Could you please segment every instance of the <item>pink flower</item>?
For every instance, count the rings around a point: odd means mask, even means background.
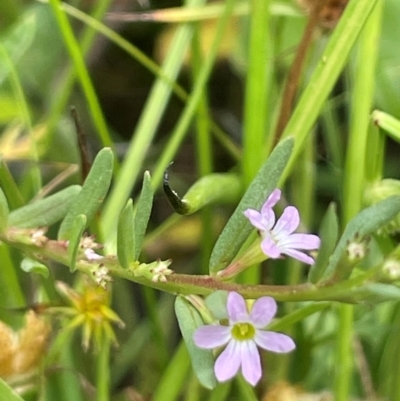
[[[272,209],[280,199],[281,193],[280,189],[275,189],[268,198],[262,207],[261,212],[251,209],[247,209],[244,213],[246,217],[250,220],[251,224],[259,230],[262,236],[261,248],[264,254],[273,259],[279,258],[281,254],[285,254],[308,264],[313,264],[315,260],[300,250],[311,250],[318,249],[320,245],[320,240],[318,236],[310,234],[306,234],[294,233],[300,223],[299,212],[295,207],[291,206],[286,207],[278,221],[276,222],[275,214]]]
[[[261,361],[257,346],[269,351],[280,353],[291,352],[296,347],[293,341],[288,335],[263,330],[271,321],[278,309],[275,300],[270,297],[263,297],[255,301],[250,313],[248,312],[245,301],[241,295],[235,292],[229,292],[227,300],[228,324],[208,325],[199,327],[194,334],[194,342],[199,348],[212,349],[227,345],[224,350],[218,357],[215,363],[214,370],[217,380],[221,382],[227,381],[237,374],[240,368],[245,380],[255,387],[262,375]]]

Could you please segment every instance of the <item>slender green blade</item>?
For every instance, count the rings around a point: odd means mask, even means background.
[[[139,198],[135,215],[134,220],[134,259],[138,260],[140,254],[143,241],[148,224],[152,208],[153,202],[154,191],[151,182],[151,178],[149,172],[145,172],[143,182],[141,193]]]
[[[126,205],[120,214],[118,222],[117,237],[117,255],[120,263],[123,268],[128,269],[131,263],[132,263],[136,260],[135,253],[135,235],[134,218],[134,214],[132,202],[132,199],[129,199]]]
[[[335,248],[337,242],[339,230],[337,213],[336,212],[336,204],[330,204],[326,213],[322,221],[319,235],[321,239],[321,245],[314,265],[311,266],[309,273],[308,278],[311,283],[316,283],[322,276],[328,264],[329,259]]]
[[[58,235],[58,239],[68,239],[69,238],[73,223],[78,215],[83,214],[87,217],[87,224],[90,222],[96,212],[100,207],[108,191],[111,182],[113,167],[113,154],[110,148],[104,148],[97,154],[92,167],[85,181],[81,191],[74,201],[68,213],[62,223]]]
[[[386,224],[400,213],[400,196],[392,196],[368,208],[364,209],[351,220],[346,227],[340,240],[329,260],[329,264],[322,278],[323,281],[340,280],[349,276],[353,267],[351,264],[343,263],[343,258],[347,250],[349,243],[356,240],[357,242],[361,240],[366,236],[376,232],[380,228]]]
[[[0,378],[0,401],[24,401],[4,380]]]
[[[7,228],[8,224],[8,221],[9,209],[6,197],[2,189],[0,187],[0,232],[5,232]]]
[[[220,235],[214,248],[210,260],[210,273],[214,274],[232,261],[242,245],[253,230],[253,228],[243,213],[248,208],[260,209],[270,193],[276,188],[282,173],[290,157],[293,147],[293,138],[288,138],[277,145],[266,162],[262,166],[257,175],[250,185],[242,199]]]
[[[180,329],[184,340],[188,349],[193,368],[201,384],[203,384],[206,388],[213,389],[217,384],[214,372],[214,359],[212,351],[198,348],[195,344],[193,339],[193,335],[196,329],[204,324],[198,312],[186,301],[182,297],[177,297],[175,303],[175,311]]]
[[[11,212],[9,216],[8,225],[13,227],[26,228],[34,228],[38,227],[49,226],[62,219],[67,214],[70,207],[82,189],[79,185],[74,185],[66,188],[53,195],[22,207]]]
[[[68,255],[70,263],[70,272],[74,272],[76,269],[76,261],[79,249],[82,236],[87,223],[87,219],[85,215],[81,214],[76,217],[72,225],[71,229],[69,233],[68,244]]]

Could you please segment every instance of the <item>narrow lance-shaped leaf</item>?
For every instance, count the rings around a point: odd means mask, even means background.
[[[68,245],[68,255],[70,263],[70,272],[74,272],[76,269],[76,261],[82,236],[87,223],[87,219],[85,215],[77,215],[69,232]]]
[[[338,219],[336,211],[336,204],[331,203],[322,221],[319,236],[321,240],[321,245],[319,249],[315,264],[311,266],[308,276],[309,281],[312,283],[317,283],[322,276],[328,264],[329,259],[335,248],[338,237]]]
[[[7,200],[4,193],[2,189],[0,187],[0,232],[5,232],[7,228],[8,224],[9,207],[8,206]]]
[[[39,274],[46,278],[50,277],[49,276],[49,271],[47,266],[40,262],[36,260],[27,257],[22,260],[21,265],[21,269],[26,272],[29,273],[34,273]]]
[[[375,124],[387,132],[390,137],[396,141],[400,143],[400,121],[394,117],[384,112],[376,110],[372,114],[372,118]]]
[[[128,269],[131,264],[136,261],[135,254],[135,247],[134,224],[134,214],[132,202],[132,199],[129,199],[126,205],[121,212],[119,218],[118,222],[117,237],[117,255],[120,263],[123,268]]]
[[[260,209],[270,193],[276,188],[280,177],[290,157],[293,147],[294,142],[292,138],[288,138],[277,145],[250,185],[242,199],[220,235],[214,248],[210,260],[210,274],[214,274],[226,266],[235,256],[253,229],[244,215],[243,212],[248,208]]]
[[[139,257],[143,241],[152,209],[154,192],[152,187],[150,174],[147,170],[144,175],[141,193],[137,205],[136,212],[134,218],[134,257],[136,261]]]
[[[349,243],[355,240],[359,241],[366,236],[376,232],[396,216],[400,211],[400,196],[392,196],[374,205],[363,210],[358,214],[348,223],[341,238],[335,250],[330,259],[329,264],[322,278],[323,281],[339,280],[348,277],[351,273],[353,266],[350,264],[343,263],[343,256],[345,255]]]
[[[24,399],[18,395],[18,393],[11,387],[0,377],[0,400],[5,401],[24,401]]]
[[[394,285],[389,284],[377,283],[369,283],[365,285],[354,289],[349,293],[348,300],[349,303],[367,303],[375,305],[377,303],[389,301],[400,301],[400,288]]]
[[[240,178],[235,174],[210,174],[200,178],[197,182],[193,184],[181,200],[177,193],[170,188],[169,183],[168,174],[166,170],[164,177],[164,190],[171,205],[178,214],[185,215],[189,215],[210,204],[235,204],[239,199],[242,190]]]
[[[217,383],[214,373],[214,362],[213,351],[201,349],[196,346],[193,339],[193,335],[196,329],[204,324],[199,314],[193,306],[192,306],[181,297],[177,296],[175,303],[175,311],[180,329],[191,359],[194,372],[202,385],[209,389],[214,389]]]
[[[96,212],[100,207],[108,191],[111,182],[113,166],[113,154],[110,148],[103,148],[97,155],[90,171],[85,181],[81,192],[74,201],[68,213],[62,223],[58,235],[58,239],[68,239],[70,234],[71,229],[76,217],[81,214],[84,214],[87,218],[87,224],[90,222]]]
[[[75,200],[82,188],[78,185],[74,185],[68,187],[49,197],[39,200],[15,210],[10,213],[8,222],[9,226],[23,228],[34,228],[38,227],[49,226],[62,219],[68,212],[71,205]]]
[[[12,210],[23,206],[24,202],[21,194],[18,187],[11,174],[6,164],[0,155],[0,186],[2,187],[8,201],[9,205]]]

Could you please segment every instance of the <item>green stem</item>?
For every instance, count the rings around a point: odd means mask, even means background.
[[[103,335],[102,343],[97,355],[96,364],[96,401],[110,401],[110,368],[109,370],[110,362],[110,346],[111,346],[109,338]]]
[[[185,344],[182,340],[162,377],[159,382],[152,399],[154,401],[173,401],[177,400],[181,392],[182,387],[185,385],[185,381],[190,370],[190,361],[187,349]]]
[[[338,309],[339,323],[339,329],[337,338],[335,358],[335,381],[334,388],[335,400],[340,401],[349,400],[350,387],[353,370],[354,357],[353,346],[353,323],[354,307],[351,305],[339,305]]]
[[[249,39],[248,66],[245,95],[242,169],[243,179],[243,187],[247,188],[257,173],[260,167],[267,156],[262,150],[266,148],[265,144],[268,125],[267,99],[270,92],[270,77],[271,41],[269,36],[270,22],[270,0],[252,0],[250,3],[250,35]],[[259,281],[260,269],[259,265],[246,270],[240,275],[240,281],[244,283],[256,283]]]
[[[284,131],[283,137],[291,136],[295,136],[295,146],[290,160],[281,178],[280,183],[284,182],[292,170],[294,162],[298,157],[305,143],[305,140],[309,133],[346,62],[349,54],[372,9],[379,2],[376,0],[350,0],[340,20],[331,37],[324,53],[296,107],[291,118]]]
[[[344,186],[343,225],[347,224],[359,211],[362,207],[366,175],[366,164],[368,133],[368,128],[370,121],[370,115],[375,87],[375,68],[377,59],[378,39],[381,21],[382,2],[378,2],[366,22],[360,40],[354,68],[354,85],[352,89],[352,102],[350,132],[348,143],[345,167]],[[339,325],[337,335],[337,341],[335,385],[335,401],[347,401],[350,397],[350,386],[353,375],[353,306],[341,305],[339,309]]]
[[[24,93],[18,73],[13,62],[9,56],[5,47],[0,44],[0,55],[9,70],[10,83],[16,100],[20,109],[20,118],[28,129],[31,154],[30,156],[34,162],[30,169],[28,170],[28,174],[31,178],[32,188],[35,194],[39,191],[42,185],[41,174],[38,162],[39,156],[36,142],[34,137],[34,133],[32,125],[32,121],[28,103]]]
[[[66,71],[54,98],[51,102],[47,120],[46,135],[47,142],[51,142],[54,134],[56,125],[60,122],[61,116],[66,110],[68,101],[76,79],[76,69],[74,64]],[[97,33],[93,26],[89,25],[85,29],[79,40],[83,57],[86,56],[93,43]],[[112,0],[99,0],[94,7],[91,17],[85,14],[86,18],[92,18],[92,20],[98,20],[102,19]],[[64,3],[62,8],[66,7],[70,6]],[[67,7],[66,12],[69,11]]]
[[[275,286],[271,285],[246,285],[220,281],[209,276],[198,276],[175,273],[167,276],[166,281],[155,282],[146,277],[135,275],[134,270],[124,269],[120,266],[115,255],[111,255],[101,259],[101,265],[108,269],[111,275],[123,278],[143,285],[174,294],[191,295],[189,294],[208,295],[216,290],[237,291],[247,298],[254,299],[268,295],[279,301],[314,301],[335,300],[345,302],[352,302],[352,291],[369,282],[379,281],[383,267],[379,265],[351,279],[325,286],[318,286],[308,283],[304,284]],[[69,266],[70,260],[65,242],[49,240],[42,246],[32,245],[29,235],[23,238],[21,232],[9,231],[6,235],[1,235],[0,240],[9,244],[19,249],[34,258],[39,256]],[[76,268],[92,277],[94,272],[99,268],[99,261],[90,262],[85,259],[78,258],[76,262]],[[361,302],[364,299],[356,299]]]
[[[83,54],[78,42],[73,32],[72,28],[64,11],[61,7],[61,3],[60,0],[49,0],[52,9],[60,28],[61,33],[70,56],[74,64],[78,79],[89,107],[91,115],[94,125],[103,145],[113,148],[114,145],[109,133],[105,119],[91,79],[87,68],[86,67]]]
[[[196,136],[197,160],[197,168],[200,176],[204,176],[213,172],[212,149],[212,145],[210,131],[210,117],[208,111],[208,105],[207,92],[205,89],[199,102],[198,112],[196,116]],[[208,272],[208,262],[212,251],[214,240],[213,235],[209,235],[213,232],[213,216],[211,207],[206,207],[201,210],[202,233],[201,240],[201,267],[200,271],[204,274]],[[195,82],[201,70],[201,65],[204,58],[201,53],[201,46],[198,28],[194,34],[192,42],[192,53],[193,77]]]

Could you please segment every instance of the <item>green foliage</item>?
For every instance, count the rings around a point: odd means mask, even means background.
[[[82,214],[86,216],[87,220],[87,225],[91,221],[95,214],[99,209],[108,191],[111,182],[113,167],[113,154],[110,148],[103,148],[98,154],[95,159],[92,167],[83,185],[82,190],[72,203],[71,206],[60,227],[58,235],[58,239],[68,239],[71,234],[73,224],[77,216]]]
[[[21,269],[26,272],[29,273],[35,273],[41,275],[46,278],[50,277],[49,276],[49,271],[47,266],[40,262],[36,260],[26,257],[21,262]]]
[[[9,209],[6,197],[2,189],[0,187],[0,232],[4,232],[7,229],[8,225],[8,221]]]
[[[214,358],[211,350],[204,350],[199,348],[194,344],[193,335],[196,329],[204,324],[196,309],[181,297],[177,297],[175,301],[175,311],[180,329],[191,358],[193,368],[200,382],[207,388],[211,389],[216,386],[216,381],[213,368],[214,364]]]
[[[228,315],[227,314],[226,306],[227,302],[228,292],[219,290],[214,292],[205,298],[205,304],[212,314],[214,318],[218,320],[222,319],[226,319]]]
[[[24,401],[16,391],[11,387],[1,378],[0,379],[0,400],[3,401]]]
[[[143,181],[142,189],[140,195],[137,205],[137,209],[134,218],[133,226],[134,230],[134,256],[135,260],[138,260],[141,250],[143,241],[146,231],[152,208],[154,194],[151,182],[151,178],[149,172],[145,172],[144,176]]]
[[[336,205],[332,203],[329,206],[322,221],[319,236],[321,240],[321,245],[316,259],[314,265],[311,266],[309,273],[308,278],[311,283],[317,283],[321,278],[328,264],[330,257],[336,246],[339,232],[338,221],[336,210]]]
[[[86,215],[83,214],[76,216],[69,232],[68,247],[68,254],[70,265],[70,273],[74,272],[76,269],[76,261],[80,246],[81,239],[85,228],[87,223],[87,219]]]
[[[372,114],[372,119],[374,123],[382,129],[387,132],[388,135],[397,142],[400,142],[400,121],[392,116],[384,112],[376,110]]]
[[[135,252],[135,236],[134,215],[133,204],[132,199],[129,199],[126,205],[121,212],[119,218],[118,222],[117,241],[117,251],[118,259],[121,264],[123,268],[128,269],[131,264],[136,261]]]
[[[34,228],[46,226],[49,226],[57,222],[65,216],[66,216],[71,206],[75,201],[78,195],[81,191],[81,187],[78,185],[72,185],[46,198],[35,201],[32,203],[15,210],[10,213],[8,223],[10,227],[29,228]]]
[[[259,209],[265,201],[270,193],[276,188],[281,175],[290,157],[293,146],[293,139],[289,138],[279,144],[270,155],[268,159],[260,169],[257,175],[248,188],[242,199],[220,235],[214,248],[210,260],[210,273],[215,274],[229,263],[235,256],[253,229],[246,218],[243,213],[247,208]]]
[[[395,217],[400,211],[400,196],[392,196],[364,210],[363,210],[348,223],[331,257],[327,268],[322,278],[323,281],[346,279],[350,275],[354,265],[350,261],[346,262],[346,254],[349,244],[354,241],[359,242],[363,241],[367,235],[371,235]]]

